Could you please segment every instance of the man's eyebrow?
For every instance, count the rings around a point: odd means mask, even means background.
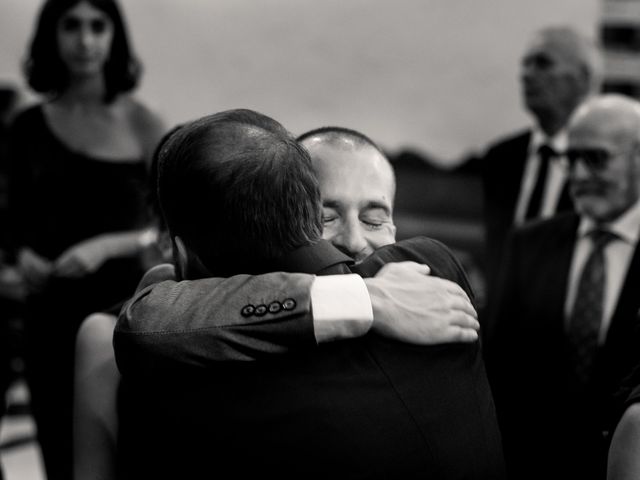
[[[330,208],[337,209],[339,208],[341,204],[338,201],[334,200],[323,200],[322,202],[322,206],[326,208]]]
[[[391,213],[389,205],[386,204],[379,201],[370,201],[365,204],[365,205],[363,210],[382,209],[386,214],[390,214]]]
[[[367,202],[361,210],[369,210],[380,209],[384,211],[386,215],[391,215],[391,211],[390,206],[382,202],[376,200],[372,200]],[[342,203],[336,200],[324,200],[322,203],[323,208],[330,208],[338,210],[342,207]]]

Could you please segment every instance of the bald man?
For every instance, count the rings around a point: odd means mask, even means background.
[[[311,157],[313,167],[319,181],[323,206],[323,237],[356,261],[360,262],[378,248],[395,242],[396,227],[393,222],[393,206],[396,186],[393,168],[384,153],[373,141],[363,134],[354,130],[340,127],[324,127],[299,135],[298,140],[307,150]]]
[[[522,56],[520,71],[521,101],[534,122],[531,127],[495,141],[489,147],[482,160],[486,238],[486,273],[490,302],[492,289],[496,281],[505,240],[510,228],[531,219],[548,217],[559,211],[572,210],[572,202],[566,186],[568,172],[561,154],[567,147],[567,122],[574,111],[582,102],[599,89],[602,68],[600,55],[593,41],[570,26],[554,26],[541,29],[532,35]]]
[[[487,346],[487,365],[503,433],[506,459],[513,478],[545,478],[553,471],[556,478],[603,479],[606,471],[607,433],[612,427],[607,417],[611,400],[622,379],[638,363],[640,321],[637,313],[640,307],[640,254],[637,247],[640,228],[640,102],[618,95],[608,94],[596,97],[578,109],[569,126],[567,156],[569,164],[570,189],[577,211],[527,225],[515,231],[508,245],[504,275],[497,291],[496,336]]]

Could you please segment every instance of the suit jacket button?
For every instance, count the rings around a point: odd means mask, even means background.
[[[268,311],[273,314],[275,314],[281,311],[282,307],[282,305],[277,301],[273,301],[275,302],[270,303],[268,307]]]
[[[262,304],[255,307],[255,315],[258,316],[262,316],[266,314],[267,310],[267,306],[263,304]]]
[[[289,298],[285,300],[284,300],[282,304],[282,308],[285,310],[293,310],[296,306],[296,301],[293,299]]]
[[[246,305],[241,309],[241,314],[243,317],[247,317],[251,316],[255,313],[255,309],[256,310],[254,306],[250,304]]]

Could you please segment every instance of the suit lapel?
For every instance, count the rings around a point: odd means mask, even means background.
[[[561,192],[556,211],[557,212],[574,211],[574,206],[573,201],[570,194],[569,182],[567,178]]]
[[[640,290],[640,246],[637,245],[635,250],[615,309],[612,317],[606,344],[615,344],[625,336],[632,333],[638,323],[638,312],[640,305],[640,296],[638,293]]]
[[[509,195],[509,201],[508,205],[512,205],[511,218],[513,218],[513,214],[518,200],[524,169],[528,159],[529,147],[532,135],[530,131],[517,139],[514,143],[508,159],[504,163],[505,172],[503,178],[513,179],[513,181],[505,185],[505,189],[508,189]]]
[[[612,316],[605,343],[599,350],[597,354],[594,376],[594,385],[606,401],[607,395],[617,390],[622,379],[636,366],[640,363],[640,318],[639,314],[640,300],[638,293],[640,286],[640,247],[636,246],[618,301]]]
[[[549,252],[556,252],[556,254],[542,255],[546,266],[545,270],[539,269],[541,273],[540,277],[545,284],[546,294],[540,298],[549,299],[549,305],[553,313],[551,317],[556,320],[554,327],[560,335],[564,336],[565,304],[569,281],[569,276],[579,222],[579,216],[571,215],[548,232],[551,236],[549,247]]]

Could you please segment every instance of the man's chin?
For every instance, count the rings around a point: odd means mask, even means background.
[[[592,196],[588,195],[584,195],[574,200],[576,210],[579,214],[587,216],[596,221],[608,221],[613,216],[615,216],[610,206],[601,198],[595,195]]]

